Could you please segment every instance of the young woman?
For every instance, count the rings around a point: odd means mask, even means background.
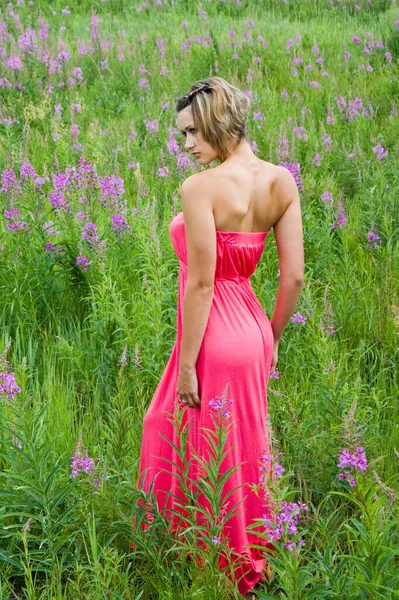
[[[302,289],[304,273],[304,257],[301,212],[296,182],[288,170],[255,157],[245,131],[250,105],[249,99],[238,89],[220,77],[210,77],[194,83],[190,92],[179,99],[176,106],[178,125],[185,139],[185,147],[203,167],[218,159],[220,164],[189,176],[181,186],[182,210],[170,223],[170,236],[179,260],[177,323],[176,341],[169,360],[144,419],[140,472],[145,492],[152,485],[160,510],[175,509],[180,494],[174,464],[178,460],[175,450],[164,438],[176,442],[176,433],[169,417],[176,407],[185,408],[183,421],[191,424],[188,437],[189,446],[187,459],[207,456],[204,428],[212,429],[215,410],[229,416],[228,453],[223,463],[223,471],[236,466],[236,471],[225,484],[224,493],[230,494],[225,509],[240,504],[237,513],[224,524],[221,541],[243,558],[234,572],[241,595],[251,599],[250,592],[264,576],[267,562],[263,551],[249,547],[253,543],[269,545],[247,527],[264,516],[273,517],[267,501],[267,479],[273,480],[271,461],[262,463],[262,457],[270,455],[268,428],[267,386],[269,375],[277,365],[279,341],[296,305]],[[250,278],[260,260],[270,228],[274,230],[280,265],[279,286],[273,316],[269,319],[251,287]],[[194,461],[189,469],[193,481],[202,475]],[[263,494],[259,493],[259,482],[263,481]]]

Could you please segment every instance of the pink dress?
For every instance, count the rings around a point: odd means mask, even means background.
[[[255,543],[272,548],[274,547],[246,529],[255,519],[274,518],[267,500],[267,485],[263,484],[263,493],[256,493],[251,486],[257,486],[261,480],[274,479],[270,461],[262,461],[262,457],[270,455],[270,449],[267,422],[267,388],[274,342],[271,324],[253,290],[249,279],[261,257],[268,232],[217,232],[217,257],[213,298],[208,321],[196,365],[201,403],[200,409],[187,408],[184,414],[184,421],[190,420],[189,442],[202,457],[206,455],[206,442],[200,428],[213,428],[212,416],[215,412],[215,401],[221,398],[227,384],[227,397],[234,402],[228,405],[232,423],[228,435],[228,446],[231,450],[223,462],[223,470],[242,463],[235,475],[226,482],[224,490],[226,494],[233,488],[240,486],[229,498],[231,507],[244,498],[237,515],[226,522],[223,528],[223,541],[244,557],[234,572],[240,594],[247,594],[263,576],[268,566],[264,553],[258,549],[248,548],[248,544]],[[161,458],[178,463],[176,453],[161,435],[176,443],[175,431],[169,419],[176,405],[182,406],[176,391],[182,330],[184,293],[187,279],[187,250],[183,212],[174,216],[169,229],[172,243],[179,260],[179,266],[176,340],[169,359],[144,419],[140,468],[141,480],[146,493],[153,482],[158,505],[161,511],[173,506],[173,498],[167,492],[178,495],[178,479],[173,476],[173,466]],[[194,479],[198,472],[191,471]],[[220,566],[224,564],[222,556]]]

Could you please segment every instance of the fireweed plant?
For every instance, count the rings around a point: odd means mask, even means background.
[[[159,514],[157,503],[152,490],[146,494],[142,488],[133,516],[133,542],[130,547],[139,553],[145,548],[148,554],[148,544],[152,541],[152,550],[158,558],[161,548],[168,565],[180,570],[183,563],[189,570],[191,581],[190,586],[192,595],[199,584],[204,593],[213,598],[223,594],[237,595],[233,582],[235,570],[243,558],[230,548],[223,528],[239,510],[241,502],[231,505],[230,496],[240,485],[226,493],[225,484],[237,469],[237,465],[228,469],[221,467],[232,448],[228,443],[229,431],[232,425],[232,406],[235,400],[227,398],[228,384],[222,394],[208,401],[213,429],[202,428],[204,454],[200,456],[189,443],[190,419],[190,409],[181,405],[177,396],[174,411],[168,418],[174,429],[174,439],[170,440],[162,436],[173,449],[176,459],[165,469],[168,473],[173,465],[177,493],[170,492],[165,501],[172,500],[173,507],[165,509],[164,514]],[[165,550],[165,538],[169,543]]]
[[[293,486],[288,485],[288,475],[285,468],[280,462],[284,454],[280,451],[276,455],[270,454],[265,454],[261,457],[259,483],[253,488],[265,501],[265,508],[271,507],[271,517],[269,511],[260,520],[249,526],[249,530],[256,529],[258,537],[272,544],[270,548],[264,551],[267,564],[261,598],[274,598],[277,591],[286,593],[281,597],[292,598],[302,598],[304,593],[312,584],[312,575],[303,564],[302,549],[305,545],[304,536],[306,532],[301,523],[302,514],[308,512],[308,506],[301,501],[291,502],[286,499],[294,493]],[[264,546],[252,543],[252,547],[261,548]],[[271,468],[271,477],[265,477],[265,473],[270,473]]]
[[[252,103],[247,130],[254,155],[290,170],[300,191],[306,261],[304,288],[279,345],[279,361],[268,381],[268,409],[273,441],[271,455],[262,457],[259,475],[273,473],[269,496],[274,516],[260,514],[258,526],[271,572],[256,591],[258,598],[338,599],[393,598],[398,596],[399,386],[397,353],[399,326],[398,248],[399,0],[376,0],[176,2],[98,2],[17,0],[1,3],[0,14],[0,570],[0,597],[94,599],[103,598],[211,600],[239,597],[225,570],[215,568],[229,552],[221,525],[236,508],[224,501],[214,474],[223,444],[215,429],[208,439],[218,448],[210,453],[202,479],[200,458],[195,460],[196,485],[188,485],[180,512],[159,515],[152,495],[136,489],[142,421],[175,340],[177,258],[171,246],[167,225],[181,208],[178,191],[183,180],[201,168],[187,152],[175,122],[174,101],[201,77],[218,74],[241,88]],[[250,282],[260,302],[270,317],[281,279],[273,234]],[[186,413],[170,415],[184,446]],[[198,513],[199,493],[204,495],[209,512]],[[211,409],[216,419],[221,398],[213,397]],[[187,467],[176,454],[183,476]]]
[[[390,569],[388,574],[383,572],[383,566],[389,564],[394,565],[399,554],[399,547],[393,548],[389,541],[393,537],[398,540],[397,532],[392,532],[398,527],[397,510],[392,510],[398,499],[394,490],[382,482],[377,472],[373,470],[372,477],[367,477],[368,464],[365,451],[361,444],[362,436],[355,417],[356,401],[342,420],[344,432],[341,437],[346,447],[339,452],[337,480],[346,484],[346,490],[329,492],[318,508],[313,507],[313,515],[306,504],[300,501],[294,502],[287,501],[287,495],[292,495],[294,488],[288,483],[289,475],[277,459],[281,462],[282,452],[278,453],[275,458],[271,455],[263,455],[261,463],[261,473],[265,470],[264,466],[274,459],[274,477],[266,482],[261,474],[258,489],[267,499],[268,504],[273,506],[274,519],[263,517],[264,532],[257,534],[274,543],[273,551],[266,554],[272,568],[259,598],[274,598],[276,593],[286,599],[344,597],[353,598],[374,596],[384,598],[391,597],[391,590],[398,585],[398,576]],[[328,550],[322,548],[322,540],[316,540],[314,535],[306,536],[308,529],[302,527],[311,527],[312,521],[318,523],[320,532],[325,532],[326,521],[319,516],[321,506],[330,502],[335,495],[343,499],[343,506],[352,506],[351,515],[343,522],[337,522],[337,529],[330,540]],[[328,591],[321,575],[328,573],[333,580]],[[345,565],[351,574],[340,575],[340,565]],[[335,549],[339,555],[333,560],[330,554]],[[336,511],[338,516],[341,511],[338,505]],[[301,514],[305,520],[301,527]]]

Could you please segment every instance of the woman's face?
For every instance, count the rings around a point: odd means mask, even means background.
[[[191,106],[187,106],[186,108],[177,113],[176,124],[185,139],[185,143],[184,146],[185,150],[192,154],[197,161],[202,165],[207,165],[217,158],[217,154],[210,144],[204,140],[200,132],[195,129],[192,113]]]

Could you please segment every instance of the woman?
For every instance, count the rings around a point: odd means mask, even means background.
[[[248,527],[265,515],[272,517],[266,494],[259,494],[262,457],[270,454],[267,420],[267,379],[277,364],[279,343],[285,327],[295,308],[303,286],[304,258],[300,203],[296,182],[288,170],[262,160],[253,154],[245,129],[251,102],[241,91],[220,77],[211,77],[194,83],[190,92],[179,99],[176,106],[178,125],[185,139],[185,147],[203,167],[217,159],[221,164],[187,177],[181,188],[182,210],[170,223],[170,236],[179,260],[179,269],[176,341],[169,360],[144,419],[140,472],[145,492],[153,485],[160,511],[175,507],[179,492],[175,469],[176,452],[166,439],[176,442],[176,433],[169,417],[177,406],[186,408],[183,419],[191,424],[188,439],[192,453],[187,457],[206,456],[204,428],[212,429],[215,409],[221,409],[231,418],[227,445],[230,451],[223,464],[223,472],[232,467],[237,468],[224,487],[231,506],[239,504],[239,511],[224,525],[222,541],[242,557],[241,563],[234,571],[240,593],[247,598],[254,596],[250,592],[264,576],[267,563],[263,552],[248,545],[263,542]],[[254,293],[249,279],[261,257],[267,235],[273,227],[280,263],[280,280],[275,309],[270,321]],[[192,464],[189,476],[194,480],[199,475]],[[266,477],[273,478],[270,460]]]

